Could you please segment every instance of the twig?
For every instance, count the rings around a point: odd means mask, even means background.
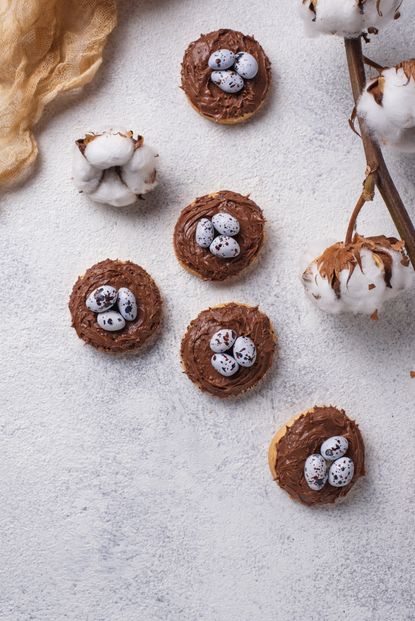
[[[345,240],[345,244],[350,244],[352,241],[353,235],[356,225],[357,218],[361,210],[367,201],[373,201],[374,195],[375,180],[374,171],[369,171],[365,180],[363,184],[363,190],[361,195],[359,198],[350,218],[346,235]]]
[[[364,64],[365,64],[376,70],[380,73],[386,68],[384,67],[383,67],[374,61],[364,55],[363,56],[363,60]]]
[[[415,230],[407,211],[390,175],[380,148],[372,139],[363,121],[359,118],[359,125],[367,163],[370,170],[374,171],[374,179],[377,186],[389,211],[400,237],[404,240],[407,253],[415,270]],[[363,59],[361,38],[345,39],[345,46],[350,78],[354,100],[356,105],[366,83],[366,78]]]

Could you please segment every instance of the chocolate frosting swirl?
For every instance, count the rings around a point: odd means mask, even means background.
[[[185,208],[181,213],[175,227],[174,236],[174,246],[177,257],[181,263],[204,279],[214,281],[222,281],[229,277],[237,275],[251,263],[257,255],[263,243],[265,219],[260,208],[249,198],[230,191],[223,190],[219,192],[198,198]],[[241,252],[237,257],[228,260],[219,258],[213,255],[208,248],[202,248],[196,243],[195,234],[198,221],[202,218],[211,218],[219,212],[225,212],[237,218],[240,224],[240,233],[234,237],[240,245]]]
[[[73,288],[70,298],[69,307],[72,317],[72,325],[81,339],[100,350],[111,353],[131,352],[141,347],[149,337],[155,333],[161,323],[162,307],[162,302],[159,289],[149,274],[141,267],[129,261],[113,260],[107,259],[89,268],[84,275],[79,277]],[[88,309],[85,302],[90,293],[98,287],[103,285],[109,285],[117,288],[126,287],[132,291],[136,298],[138,309],[137,319],[131,322],[127,321],[124,329],[116,332],[107,332],[100,327],[96,320],[96,314]]]
[[[221,398],[237,395],[253,387],[265,374],[271,365],[276,346],[277,339],[269,318],[255,307],[232,303],[203,310],[190,324],[183,338],[181,348],[181,356],[184,369],[190,379],[204,391]],[[253,367],[241,367],[236,374],[230,377],[224,377],[215,370],[211,364],[212,352],[209,345],[210,339],[218,330],[227,328],[234,330],[238,336],[249,336],[255,344],[257,352],[257,357]]]
[[[230,29],[222,29],[202,36],[196,41],[190,44],[185,53],[182,65],[182,87],[194,107],[205,116],[216,122],[222,122],[228,120],[241,120],[252,115],[262,104],[265,99],[269,89],[271,80],[271,63],[259,43],[252,37]],[[212,71],[208,65],[208,61],[211,54],[220,49],[227,49],[235,53],[243,51],[250,53],[257,59],[259,69],[257,75],[252,80],[245,80],[245,87],[238,93],[230,94],[223,91],[210,80]]]
[[[290,496],[306,505],[315,505],[331,503],[344,496],[348,493],[359,477],[365,475],[365,455],[363,439],[356,423],[347,417],[344,411],[331,406],[317,407],[301,415],[291,425],[287,426],[286,431],[276,445],[276,457],[275,468],[278,483]],[[353,479],[347,486],[340,488],[333,487],[327,483],[321,491],[314,491],[310,489],[305,480],[304,473],[304,467],[307,457],[315,453],[320,453],[321,444],[327,439],[337,435],[343,436],[349,441],[349,447],[346,455],[352,458],[355,467]]]

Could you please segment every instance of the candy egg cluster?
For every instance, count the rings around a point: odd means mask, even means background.
[[[349,447],[348,440],[342,436],[333,436],[323,442],[320,449],[320,453],[310,455],[305,462],[304,471],[305,480],[310,488],[315,491],[321,491],[328,481],[331,486],[339,488],[346,486],[352,481],[354,473],[354,465],[353,460],[345,455]]]
[[[214,354],[211,359],[211,363],[213,367],[217,372],[225,377],[230,377],[237,373],[240,367],[250,367],[254,365],[257,354],[255,345],[251,338],[244,336],[238,336],[234,330],[228,329],[221,329],[212,336],[210,342],[210,349]],[[231,350],[233,355],[230,354]]]
[[[111,332],[122,330],[126,325],[126,321],[133,321],[137,318],[138,310],[135,296],[130,289],[123,287],[118,290],[109,285],[102,285],[94,290],[86,299],[86,305],[88,309],[97,314],[97,322],[100,327],[105,330]]]
[[[238,243],[234,238],[240,231],[240,225],[238,220],[233,216],[225,212],[219,212],[213,216],[211,220],[207,218],[201,218],[197,224],[195,238],[198,245],[203,248],[208,248],[213,255],[219,258],[228,259],[237,257],[240,253],[240,247]]]
[[[245,84],[244,79],[252,79],[258,74],[258,63],[254,56],[246,52],[240,52],[236,54],[226,49],[221,49],[212,53],[208,61],[208,65],[212,69],[211,80],[214,83],[222,90],[227,93],[236,93],[242,90]]]

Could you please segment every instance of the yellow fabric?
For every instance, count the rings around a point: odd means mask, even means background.
[[[81,87],[93,78],[102,61],[102,52],[108,36],[116,24],[116,0],[0,0],[0,183],[8,183],[17,179],[36,158],[38,150],[31,128],[40,118],[46,104],[62,92]]]

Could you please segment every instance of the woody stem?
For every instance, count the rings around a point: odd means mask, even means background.
[[[374,61],[364,55],[363,56],[363,63],[373,68],[379,72],[379,73],[386,67],[383,67]]]
[[[359,118],[359,123],[362,140],[368,167],[373,172],[374,180],[387,207],[400,236],[404,240],[407,253],[415,270],[415,230],[407,211],[391,177],[378,144],[373,141],[363,120]],[[361,38],[345,39],[345,46],[350,78],[354,100],[356,105],[366,83],[366,77],[363,59]]]
[[[363,192],[359,198],[353,211],[349,222],[347,231],[345,239],[345,244],[348,244],[352,242],[353,234],[358,216],[361,210],[366,202],[366,198],[364,192]]]

